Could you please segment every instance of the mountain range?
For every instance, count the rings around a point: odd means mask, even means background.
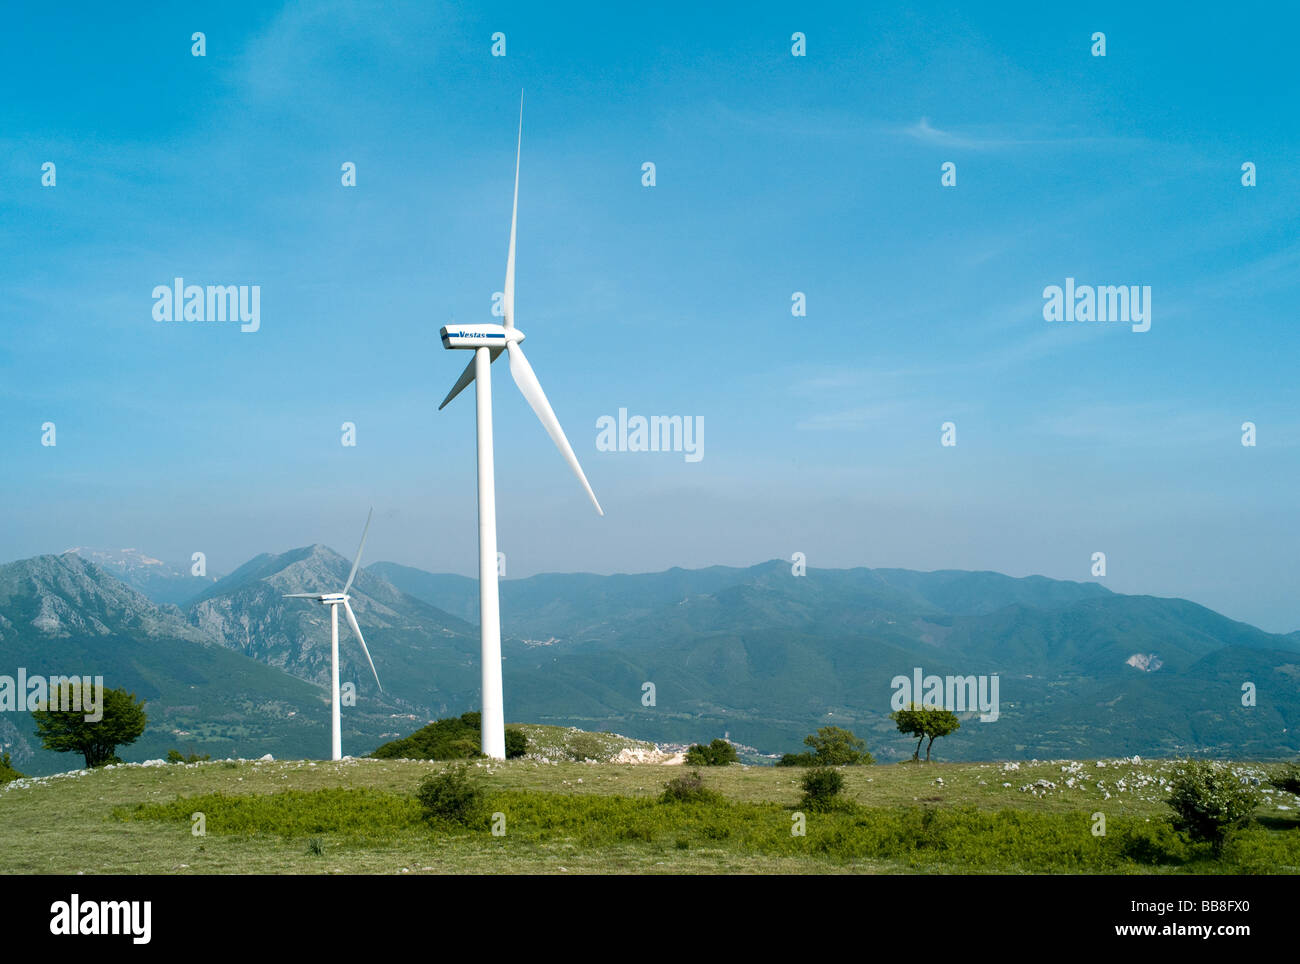
[[[197,576],[184,567],[155,558],[134,548],[111,550],[77,547],[66,551],[74,553],[104,569],[157,603],[179,604],[193,597],[209,585],[217,581],[218,576]]]
[[[910,756],[912,743],[888,719],[895,677],[998,676],[1000,705],[996,722],[963,712],[961,730],[935,745],[942,758],[963,759],[1199,754],[1265,759],[1294,757],[1300,747],[1300,633],[1270,634],[1185,600],[1114,594],[1101,585],[985,572],[878,569],[818,570],[796,576],[784,561],[743,568],[717,567],[631,575],[547,574],[501,582],[506,718],[516,721],[573,725],[663,742],[696,742],[724,735],[769,754],[798,749],[803,735],[828,722],[854,729],[882,762]],[[349,560],[318,545],[256,557],[222,579],[192,580],[188,596],[150,567],[101,565],[83,550],[0,565],[0,673],[103,673],[108,686],[127,686],[149,702],[150,729],[122,755],[129,760],[161,756],[170,747],[223,755],[322,757],[328,744],[328,615],[321,606],[283,594],[336,590],[348,576]],[[436,717],[478,708],[477,580],[381,562],[360,570],[351,597],[385,689],[379,691],[346,627],[341,631],[341,677],[357,687],[357,706],[344,708],[344,751],[359,755]],[[0,741],[30,773],[64,768],[76,762],[38,748],[28,714],[0,714]],[[1255,705],[1243,705],[1243,687],[1254,690]]]

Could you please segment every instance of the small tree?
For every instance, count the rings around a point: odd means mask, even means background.
[[[59,752],[77,752],[83,754],[87,769],[117,761],[116,752],[117,746],[133,743],[144,731],[147,721],[143,701],[137,701],[135,695],[123,689],[112,689],[103,691],[102,716],[98,721],[87,721],[84,710],[50,710],[44,705],[31,713],[43,745],[47,749]],[[61,684],[57,706],[74,706],[71,684]]]
[[[487,820],[486,794],[479,780],[471,774],[465,764],[449,767],[440,773],[426,777],[417,788],[416,797],[421,806],[427,820],[448,822],[470,827],[481,825]]]
[[[686,755],[685,761],[687,765],[696,766],[720,766],[738,762],[738,755],[733,745],[727,741],[719,738],[714,740],[708,745],[696,744],[691,746]]]
[[[844,802],[840,795],[844,784],[844,778],[839,770],[826,766],[820,766],[809,769],[802,778],[801,783],[804,792],[800,805],[807,810],[821,812],[833,809]]]
[[[524,756],[528,751],[529,742],[527,736],[521,729],[514,727],[505,727],[505,750],[507,759],[512,759]]]
[[[918,743],[914,751],[913,761],[919,761],[919,751],[922,742],[928,737],[930,742],[926,745],[926,762],[930,762],[931,748],[935,739],[955,732],[960,726],[960,721],[952,711],[936,707],[929,707],[911,703],[908,708],[894,712],[891,716],[901,733],[918,737]]]
[[[15,769],[12,765],[10,754],[8,752],[0,753],[0,786],[13,780],[22,778],[24,775]]]
[[[875,764],[874,758],[866,749],[865,742],[849,730],[835,726],[826,726],[804,738],[804,743],[812,748],[811,752],[783,755],[778,764],[784,766],[822,766],[867,765]]]
[[[1269,781],[1276,788],[1300,796],[1300,765],[1292,762],[1273,769],[1270,773]]]
[[[1171,784],[1172,796],[1165,801],[1176,812],[1172,823],[1176,830],[1185,831],[1192,840],[1210,843],[1217,854],[1221,851],[1229,832],[1247,822],[1260,802],[1260,794],[1251,786],[1244,783],[1227,768],[1205,761],[1188,760],[1177,772]]]
[[[568,752],[571,759],[577,762],[584,762],[589,759],[598,762],[607,762],[611,755],[606,744],[596,734],[585,732],[577,732],[568,740]]]
[[[660,798],[660,803],[719,802],[722,798],[720,794],[707,788],[698,770],[694,770],[689,773],[680,775],[669,780]]]
[[[826,726],[819,729],[816,734],[807,736],[804,741],[806,745],[810,746],[819,765],[830,766],[851,765],[873,763],[874,759],[866,751],[865,741],[857,737],[852,731],[835,726]]]

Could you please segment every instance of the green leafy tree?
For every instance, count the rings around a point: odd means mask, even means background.
[[[735,748],[730,742],[720,738],[713,740],[709,745],[696,744],[691,746],[686,755],[685,764],[693,766],[720,766],[738,762],[738,755]]]
[[[804,792],[800,805],[805,810],[824,812],[846,803],[841,795],[845,779],[839,770],[828,766],[815,766],[806,772],[800,782]]]
[[[12,765],[10,754],[8,752],[0,753],[0,786],[13,780],[22,778],[24,775],[15,769]]]
[[[77,752],[84,756],[86,767],[93,768],[120,761],[115,752],[118,746],[131,744],[143,734],[147,721],[143,701],[137,701],[135,695],[123,689],[110,689],[103,692],[102,717],[96,721],[86,721],[84,710],[52,710],[46,704],[31,713],[43,745],[47,749],[59,752]],[[59,696],[57,705],[64,706],[74,705],[68,686]]]
[[[698,770],[694,770],[687,774],[683,774],[669,780],[660,798],[660,803],[692,803],[696,802],[713,803],[722,801],[722,795],[706,787],[702,777]]]
[[[960,726],[960,721],[952,711],[936,707],[929,707],[913,703],[906,708],[890,714],[900,732],[918,738],[918,743],[914,751],[913,761],[919,761],[919,752],[922,741],[929,740],[926,746],[926,762],[930,762],[931,748],[935,739],[955,732]]]
[[[1172,823],[1175,829],[1187,833],[1192,840],[1211,843],[1216,853],[1221,851],[1229,833],[1247,822],[1260,803],[1261,795],[1254,787],[1244,783],[1228,768],[1205,761],[1188,760],[1176,773],[1171,783],[1171,795],[1166,802],[1176,813]]]
[[[1300,796],[1300,765],[1292,762],[1273,769],[1269,776],[1270,783],[1276,788]]]
[[[804,743],[811,747],[818,764],[825,766],[836,766],[874,763],[874,760],[866,750],[866,743],[849,730],[835,726],[826,726],[805,738]]]
[[[579,732],[572,735],[568,740],[567,748],[570,758],[577,762],[583,762],[589,759],[598,762],[607,762],[611,755],[608,746],[595,733]]]
[[[524,756],[528,751],[529,742],[525,733],[517,727],[505,727],[505,749],[507,758],[512,759]]]
[[[476,827],[485,824],[488,818],[485,790],[479,778],[471,773],[464,763],[425,778],[417,788],[416,797],[427,820],[451,823],[469,827]]]
[[[865,742],[849,730],[835,726],[826,726],[804,738],[804,743],[813,749],[805,753],[783,755],[778,764],[784,766],[823,766],[868,765],[874,764],[874,757],[867,751]]]
[[[481,758],[481,714],[472,710],[460,716],[441,719],[427,725],[409,736],[381,745],[370,754],[371,758],[446,760]],[[505,745],[507,758],[515,758],[527,754],[528,738],[518,727],[505,727]]]

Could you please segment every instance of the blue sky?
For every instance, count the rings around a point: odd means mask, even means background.
[[[1092,552],[1106,552],[1110,589],[1187,597],[1271,630],[1300,630],[1295,588],[1300,430],[1295,372],[1300,230],[1292,41],[1300,22],[1219,8],[1175,17],[1114,4],[1060,12],[1029,5],[984,15],[937,4],[869,12],[856,5],[779,4],[711,14],[681,4],[617,12],[601,4],[494,6],[225,3],[11,11],[0,45],[2,67],[0,338],[0,556],[7,560],[79,545],[140,548],[169,560],[204,551],[213,570],[229,571],[252,555],[320,541],[349,552],[369,504],[377,508],[367,555],[442,571],[476,571],[473,393],[436,412],[467,357],[441,349],[437,328],[451,320],[484,323],[503,280],[519,90],[526,90],[516,312],[530,358],[608,515],[598,519],[501,364],[493,366],[500,540],[511,577],[542,571],[643,571],[806,555],[810,566],[968,568],[1089,580]],[[261,285],[261,329],[153,321],[151,290],[179,275],[191,283]],[[1065,281],[1152,286],[1152,328],[1044,322],[1042,289]],[[705,456],[596,451],[596,420],[619,412],[703,417]],[[1259,426],[1256,448],[1239,444],[1244,420]],[[791,317],[792,292],[806,292],[808,317]],[[957,164],[957,187],[940,187],[942,162]],[[1090,56],[1092,32],[1106,32],[1107,57]],[[790,56],[792,32],[807,34],[807,57]],[[340,445],[342,422],[357,423],[357,447]],[[956,422],[957,446],[939,445],[942,422]],[[340,185],[342,162],[357,164],[357,187]],[[1258,186],[1241,186],[1242,162],[1256,163]],[[40,445],[42,422],[57,424],[57,446]],[[191,33],[206,33],[206,57],[191,57]],[[43,162],[57,164],[57,186],[40,186]],[[490,56],[493,32],[506,33],[506,57]],[[642,162],[656,163],[657,185],[642,187]]]

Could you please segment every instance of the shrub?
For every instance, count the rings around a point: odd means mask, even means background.
[[[1269,773],[1269,781],[1276,788],[1300,796],[1300,765],[1293,763],[1288,763],[1275,768]]]
[[[841,795],[844,783],[844,777],[839,771],[830,767],[818,766],[810,769],[802,776],[801,783],[804,793],[800,804],[803,809],[822,812],[833,809],[845,802]]]
[[[568,742],[568,752],[573,761],[582,762],[588,759],[598,762],[608,761],[610,755],[605,744],[594,734],[583,732],[578,732]]]
[[[324,845],[322,840],[317,837],[312,837],[309,842],[306,853],[313,856],[322,856],[324,853]]]
[[[173,748],[168,751],[166,759],[168,763],[192,763],[210,761],[210,755],[193,753],[186,755]]]
[[[1216,853],[1220,852],[1229,832],[1245,824],[1260,802],[1260,795],[1253,787],[1246,785],[1227,768],[1207,761],[1187,761],[1177,772],[1171,784],[1172,794],[1166,802],[1174,811],[1173,825],[1176,830],[1186,832],[1193,841],[1207,842],[1213,845]]]
[[[1125,858],[1144,865],[1181,864],[1188,859],[1186,840],[1165,820],[1153,820],[1124,827],[1119,833],[1119,852]]]
[[[505,727],[505,748],[507,760],[524,756],[528,751],[529,742],[525,733],[517,727]]]
[[[429,724],[407,737],[381,745],[369,755],[375,758],[390,758],[442,760],[469,759],[480,755],[481,737],[481,715],[477,712],[468,712],[458,717],[444,718]]]
[[[411,794],[397,794],[360,787],[332,787],[314,791],[282,790],[274,793],[225,795],[220,792],[176,799],[164,804],[139,804],[133,808],[120,806],[113,812],[125,819],[171,819],[189,830],[192,814],[198,811],[206,814],[206,830],[209,835],[272,835],[309,841],[313,836],[326,841],[328,835],[357,842],[390,839],[394,833],[420,827],[426,823],[421,806]]]
[[[688,774],[684,774],[668,781],[660,798],[663,803],[698,802],[717,802],[722,799],[721,795],[707,788],[698,770],[693,770]]]
[[[685,760],[686,764],[693,766],[720,766],[738,762],[738,755],[734,746],[725,739],[714,739],[709,745],[693,744],[687,752]]]
[[[467,760],[482,756],[481,747],[481,735],[471,738],[460,738],[448,741],[444,746],[443,754],[435,759],[454,760]]]
[[[22,778],[24,775],[15,769],[12,765],[10,754],[8,752],[0,753],[0,786],[13,780]]]
[[[446,768],[443,772],[425,777],[417,789],[416,796],[427,820],[457,824],[469,827],[482,825],[487,819],[486,795],[478,779],[471,776],[466,765]]]
[[[817,766],[872,765],[875,761],[871,753],[866,750],[865,742],[849,730],[834,726],[826,726],[805,737],[804,743],[813,748],[811,752],[783,755],[777,764],[781,766]]]

